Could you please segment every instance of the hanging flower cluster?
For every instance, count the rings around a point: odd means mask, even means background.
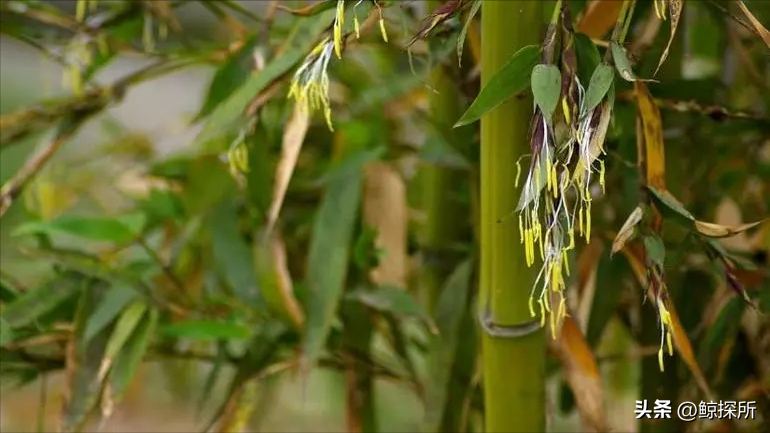
[[[303,108],[311,111],[322,110],[329,129],[333,131],[329,94],[330,80],[328,74],[328,67],[333,53],[338,59],[342,59],[343,44],[344,40],[343,29],[345,21],[345,6],[351,0],[337,0],[335,16],[333,26],[332,37],[325,37],[306,57],[294,74],[291,83],[288,97],[293,99]],[[372,0],[379,13],[379,25],[383,41],[388,42],[382,10],[377,1]],[[353,7],[353,25],[356,38],[360,38],[360,25],[356,11],[357,7],[365,0],[357,0]]]
[[[527,266],[533,266],[538,255],[542,263],[533,285],[529,306],[532,317],[536,317],[538,309],[543,327],[548,315],[552,333],[555,337],[558,320],[568,315],[564,293],[570,272],[568,252],[575,248],[575,237],[582,237],[590,243],[591,227],[592,184],[598,183],[604,193],[604,162],[599,158],[604,152],[603,143],[611,115],[611,106],[606,97],[592,108],[587,105],[586,92],[572,65],[566,65],[562,72],[553,64],[541,66],[552,69],[554,74],[561,76],[561,102],[564,122],[570,131],[566,138],[557,139],[552,112],[547,112],[536,102],[530,133],[532,153],[529,168],[524,181],[517,211],[521,243],[524,247]],[[564,59],[575,58],[566,49]],[[553,41],[547,37],[544,52]],[[517,173],[516,188],[520,181]]]

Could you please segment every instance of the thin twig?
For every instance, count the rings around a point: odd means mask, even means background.
[[[54,138],[49,145],[31,157],[15,175],[0,188],[0,218],[4,215],[29,182],[38,174],[43,167],[50,159],[61,147],[64,143],[68,141],[77,130],[81,124],[85,121],[85,117],[81,116],[80,118],[72,119],[73,118],[63,120]]]

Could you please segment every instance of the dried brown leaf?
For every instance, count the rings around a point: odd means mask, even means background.
[[[282,237],[276,232],[271,239],[271,251],[274,276],[283,305],[286,312],[296,326],[301,329],[304,324],[305,318],[299,303],[294,294],[292,279],[288,269],[286,248]]]
[[[658,71],[667,57],[669,52],[670,47],[674,39],[676,31],[683,7],[684,3],[684,0],[670,0],[668,3],[668,8],[670,16],[670,36],[665,49],[662,54],[657,67],[653,75],[657,74]]]
[[[302,105],[296,104],[291,115],[286,124],[284,131],[282,143],[282,154],[276,168],[275,181],[273,193],[273,198],[268,212],[267,233],[271,232],[274,225],[277,220],[296,162],[309,126],[310,114]]]
[[[631,238],[635,231],[636,225],[641,221],[644,214],[643,210],[641,206],[637,206],[633,212],[629,216],[613,241],[612,248],[612,254],[616,253],[622,249],[627,241]]]
[[[640,160],[644,160],[645,173],[647,184],[661,191],[666,190],[665,183],[665,156],[662,124],[659,110],[647,88],[646,84],[640,81],[635,81],[634,84],[638,107],[638,119],[641,126],[641,134],[637,134],[637,138]]]
[[[578,32],[583,33],[594,39],[602,38],[616,23],[623,2],[619,0],[591,0],[588,5],[585,13],[580,20],[578,24]]]
[[[743,1],[738,0],[737,3],[739,7],[746,17],[747,17],[757,33],[762,39],[769,48],[770,46],[770,32],[757,19],[750,11],[746,6]]]
[[[565,378],[575,396],[575,399],[581,419],[585,427],[591,431],[602,432],[608,431],[604,400],[604,395],[601,377],[594,355],[578,325],[572,317],[566,317],[563,322],[560,336],[554,343],[554,348],[563,366]]]
[[[768,220],[764,219],[759,221],[733,226],[729,226],[706,222],[698,220],[694,221],[695,227],[700,233],[706,236],[718,238],[734,236],[758,226]]]

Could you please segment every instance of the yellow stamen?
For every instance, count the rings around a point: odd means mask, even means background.
[[[341,57],[342,28],[344,22],[344,0],[338,0],[336,10],[336,14],[334,28],[334,50],[339,60]]]
[[[518,188],[521,172],[521,167],[520,162],[518,159],[516,162],[517,173],[516,171],[515,185],[514,183],[515,188]]]
[[[536,315],[534,308],[534,297],[530,296],[529,299],[528,303],[529,309],[531,316],[532,317],[534,318]]]
[[[538,302],[540,306],[541,321],[540,325],[541,327],[545,326],[546,317],[545,312],[545,308],[543,304],[542,299],[538,299]]]
[[[600,185],[602,189],[602,194],[606,193],[605,192],[605,167],[604,160],[600,160],[600,174],[599,172],[600,180]]]
[[[662,347],[658,352],[658,358],[660,371],[662,372],[664,371],[663,352]]]

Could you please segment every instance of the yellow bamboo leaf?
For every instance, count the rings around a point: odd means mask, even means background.
[[[572,317],[568,316],[563,322],[560,337],[551,344],[558,355],[563,367],[565,378],[575,396],[575,399],[582,422],[587,429],[599,432],[608,431],[604,400],[604,395],[601,377],[594,355],[578,325]]]
[[[407,274],[407,230],[408,216],[406,200],[406,188],[404,180],[395,168],[388,163],[376,161],[369,164],[365,169],[365,183],[363,203],[363,214],[365,223],[376,231],[375,247],[384,250],[385,254],[380,259],[379,264],[372,272],[371,278],[375,283],[391,285],[398,287],[405,287]]]
[[[644,162],[647,184],[659,190],[665,190],[665,156],[662,124],[659,110],[647,88],[646,84],[640,81],[635,81],[634,84],[638,107],[638,122],[641,126],[641,134],[637,133],[637,139],[640,156]]]
[[[696,220],[694,223],[697,231],[706,236],[719,238],[720,237],[729,237],[746,231],[758,226],[768,220],[766,219],[755,222],[732,226],[723,225]]]
[[[739,7],[744,14],[749,20],[757,33],[762,39],[769,48],[770,46],[770,32],[757,19],[750,11],[746,6],[743,1],[738,0],[737,3]]]
[[[637,206],[633,212],[631,213],[613,241],[612,248],[612,254],[616,253],[622,249],[627,241],[632,237],[636,226],[642,219],[644,213],[642,207]]]
[[[301,329],[304,324],[305,317],[298,301],[294,295],[293,282],[288,268],[286,248],[282,237],[276,233],[272,236],[271,243],[272,263],[275,281],[285,310],[288,315],[296,326]]]
[[[578,24],[578,31],[585,34],[594,39],[598,39],[604,36],[615,24],[619,15],[623,1],[621,0],[592,0],[589,3],[584,14]]]
[[[669,52],[670,47],[673,41],[684,4],[684,0],[669,0],[668,4],[668,8],[670,16],[670,34],[669,39],[653,75],[657,74],[658,71],[667,57]]]
[[[300,104],[296,104],[285,126],[282,142],[282,154],[276,168],[274,188],[272,201],[268,213],[267,230],[268,234],[272,229],[277,219],[300,151],[309,126],[310,113]]]

